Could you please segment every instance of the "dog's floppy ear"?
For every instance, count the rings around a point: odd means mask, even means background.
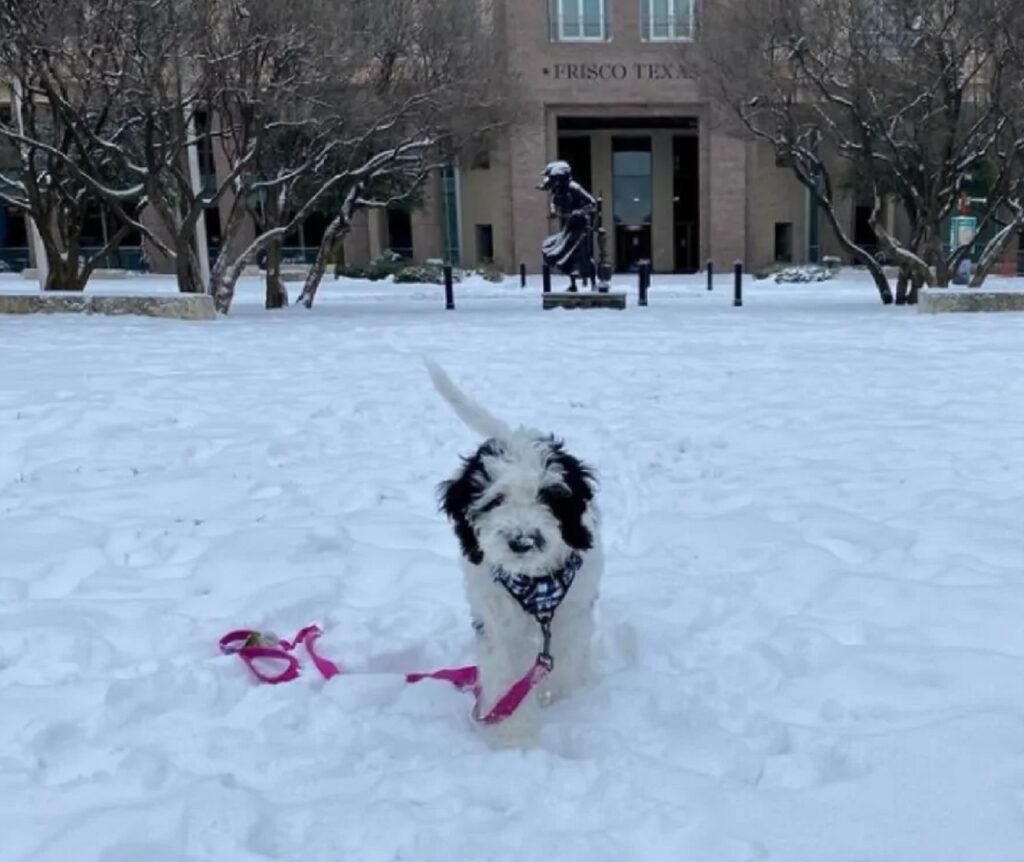
[[[575,550],[586,551],[593,547],[593,534],[582,521],[590,502],[594,497],[597,481],[594,471],[579,459],[565,451],[562,442],[551,438],[551,462],[559,468],[562,475],[562,487],[557,489],[545,489],[541,492],[542,500],[549,508],[559,523],[564,542]]]
[[[560,450],[557,460],[562,468],[566,483],[572,495],[588,502],[594,498],[597,482],[595,471],[589,466],[574,456]]]
[[[483,560],[483,554],[479,546],[475,532],[470,522],[469,512],[481,494],[482,480],[486,482],[486,471],[479,454],[463,459],[463,468],[456,477],[440,484],[438,490],[440,508],[452,523],[465,558],[475,565],[479,565]]]

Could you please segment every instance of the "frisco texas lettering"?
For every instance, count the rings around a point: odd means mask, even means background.
[[[601,64],[585,63],[557,63],[543,69],[543,74],[556,80],[676,80],[693,78],[693,74],[681,64],[636,62],[632,63],[605,63]]]

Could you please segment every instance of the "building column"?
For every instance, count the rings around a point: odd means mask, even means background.
[[[492,164],[493,184],[490,194],[492,196],[494,209],[495,253],[509,272],[518,271],[519,264],[528,260],[517,257],[515,248],[513,219],[514,211],[511,198],[512,178],[509,157],[509,142],[503,134],[495,138],[492,154]]]
[[[371,259],[369,247],[368,213],[365,209],[356,213],[349,230],[344,240],[343,254],[346,265],[364,265],[369,263]]]
[[[414,260],[421,262],[431,259],[440,259],[444,257],[445,249],[444,207],[442,197],[440,176],[434,173],[424,182],[421,193],[421,205],[412,210],[410,216],[414,254]]]
[[[595,131],[590,133],[591,144],[592,182],[593,188],[589,190],[594,194],[602,196],[603,202],[602,208],[603,226],[606,232],[608,260],[614,271],[616,254],[616,239],[614,223],[614,205],[613,192],[614,186],[612,140],[612,133],[608,131]]]
[[[719,271],[729,268],[736,260],[745,261],[747,254],[747,143],[742,139],[713,130],[702,132],[702,139],[707,140],[708,152],[705,162],[708,178],[708,254]]]
[[[177,265],[174,260],[166,255],[143,235],[142,240],[142,251],[148,261],[150,272],[165,274],[174,274]],[[147,206],[141,214],[140,219],[160,240],[163,244],[172,249],[174,245],[173,237],[152,208]]]
[[[674,175],[673,138],[671,133],[657,131],[652,134],[652,212],[651,255],[654,271],[673,272],[675,263],[674,188]]]
[[[375,261],[380,259],[388,245],[386,214],[385,210],[377,208],[368,211],[368,236],[370,260]]]
[[[549,151],[547,145],[548,132],[543,109],[539,108],[524,114],[520,122],[510,128],[508,135],[510,143],[509,161],[510,189],[512,201],[512,232],[515,261],[525,262],[529,271],[535,273],[540,271],[542,263],[542,243],[548,234],[547,205],[546,192],[537,189],[543,169],[557,151]]]

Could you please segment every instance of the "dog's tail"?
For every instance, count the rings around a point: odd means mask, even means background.
[[[498,438],[510,436],[510,428],[506,423],[494,416],[459,389],[442,368],[430,359],[423,358],[434,386],[438,392],[468,427],[487,438]]]

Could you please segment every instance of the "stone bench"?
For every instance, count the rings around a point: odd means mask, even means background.
[[[0,314],[45,314],[66,313],[70,314],[135,315],[186,320],[212,320],[217,317],[211,296],[203,294],[133,295],[101,295],[56,292],[30,294],[0,293]]]
[[[919,292],[918,310],[922,313],[962,313],[1024,311],[1024,291],[988,291],[981,289],[968,289],[930,288]]]
[[[609,309],[622,310],[627,307],[626,293],[604,293],[584,291],[576,293],[566,292],[549,293],[543,294],[543,310],[549,310],[558,308],[573,309]]]

